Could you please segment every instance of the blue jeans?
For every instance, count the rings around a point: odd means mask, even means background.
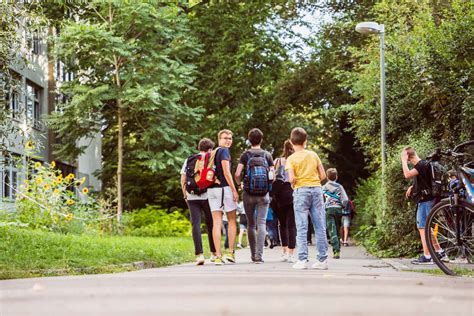
[[[308,259],[308,243],[307,239],[308,221],[308,214],[310,215],[313,225],[316,239],[317,259],[321,262],[327,259],[328,244],[326,234],[326,216],[324,207],[322,191],[321,187],[302,187],[295,190],[294,189],[293,198],[297,236],[298,259],[304,261]]]
[[[426,221],[431,209],[432,208],[434,204],[434,200],[428,200],[430,201],[419,202],[417,206],[416,220],[418,229],[424,229],[425,227]]]

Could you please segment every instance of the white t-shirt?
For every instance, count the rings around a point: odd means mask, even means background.
[[[207,192],[203,193],[204,194],[198,195],[192,194],[186,191],[187,199],[188,200],[206,200],[208,199],[207,194]],[[181,174],[184,175],[186,174],[186,170],[187,158],[184,162],[184,163],[181,170]]]

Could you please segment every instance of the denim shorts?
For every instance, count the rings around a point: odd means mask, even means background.
[[[424,229],[425,227],[426,221],[431,209],[432,208],[434,204],[434,200],[429,201],[418,202],[416,217],[417,227],[419,229]]]

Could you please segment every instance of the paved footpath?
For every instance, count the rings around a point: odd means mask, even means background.
[[[102,315],[204,315],[208,316],[217,315],[378,315],[474,315],[474,280],[470,278],[435,276],[411,272],[399,272],[385,262],[366,255],[361,247],[347,247],[342,249],[342,258],[338,260],[330,259],[328,271],[307,270],[296,271],[291,268],[291,264],[279,262],[280,248],[265,250],[265,265],[250,264],[248,249],[237,252],[238,264],[221,266],[207,264],[199,267],[189,264],[117,274],[42,278],[0,281],[0,316],[19,315],[83,315],[87,316]]]

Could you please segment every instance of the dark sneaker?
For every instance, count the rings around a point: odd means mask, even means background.
[[[264,260],[262,259],[258,259],[254,260],[254,263],[257,264],[263,264],[264,262]]]
[[[426,265],[433,264],[432,258],[427,258],[423,255],[421,255],[418,259],[412,260],[411,263],[417,265]]]
[[[333,258],[335,259],[339,259],[340,257],[340,252],[336,251],[335,253],[334,251]]]

